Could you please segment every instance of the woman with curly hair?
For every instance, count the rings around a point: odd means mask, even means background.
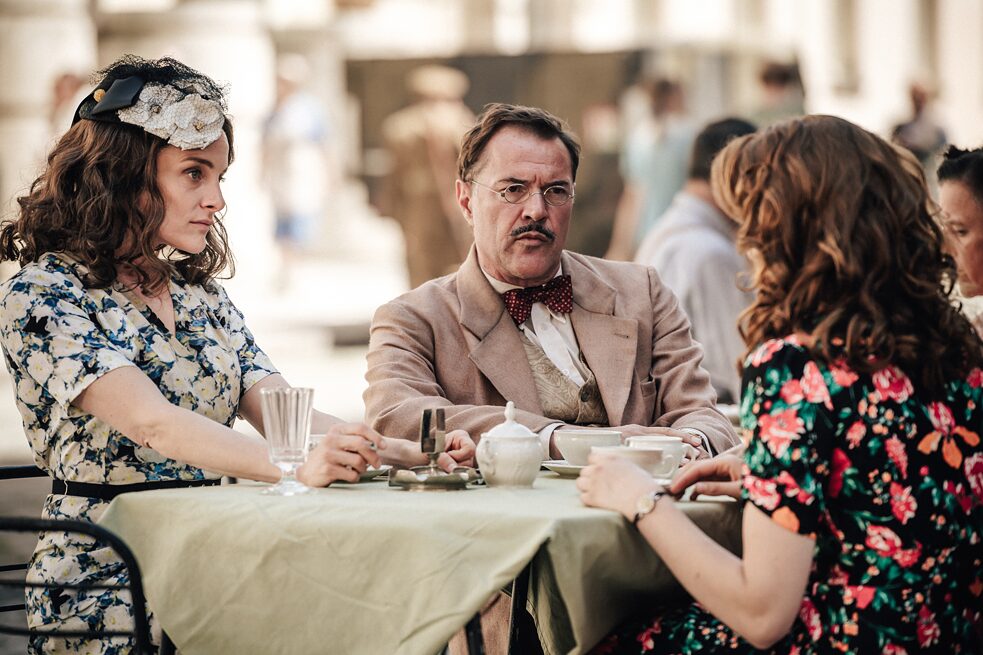
[[[613,634],[596,648],[597,653],[877,653],[981,653],[983,646],[979,630],[983,603],[983,376],[983,346],[950,298],[953,263],[944,253],[942,234],[928,211],[929,200],[920,170],[912,157],[844,119],[809,115],[730,142],[713,163],[713,195],[725,212],[740,222],[739,245],[752,261],[756,300],[741,318],[747,348],[743,376],[742,424],[748,443],[743,459],[728,454],[689,466],[667,490],[623,459],[594,456],[578,481],[584,503],[623,512],[697,601],[685,607],[649,611],[648,617]],[[699,479],[698,492],[712,485],[744,500],[742,556],[731,555],[704,535],[675,507],[672,497]]]
[[[983,296],[983,148],[964,150],[951,146],[944,154],[944,158],[938,169],[938,174],[943,225],[947,238],[947,244],[957,264],[960,293],[967,297]],[[983,334],[983,314],[976,316],[975,325],[978,332]]]
[[[216,484],[222,475],[265,481],[278,481],[281,471],[269,461],[265,444],[230,429],[238,414],[263,433],[260,389],[289,386],[258,345],[215,276],[232,263],[222,219],[225,205],[220,183],[233,158],[233,132],[222,90],[211,79],[171,59],[148,61],[126,56],[103,71],[101,84],[79,105],[72,127],[60,138],[27,196],[19,198],[20,215],[0,228],[0,254],[23,268],[0,288],[0,339],[15,385],[16,400],[37,464],[53,477],[53,489],[44,504],[42,517],[97,521],[112,498],[122,492]],[[336,480],[354,481],[368,465],[425,463],[425,458],[411,441],[384,438],[364,424],[347,424],[328,414],[314,412],[312,429],[326,434],[297,475],[308,486],[325,486]],[[128,598],[106,590],[33,590],[28,595],[28,623],[36,629],[109,630],[129,616]],[[41,536],[29,567],[32,582],[124,584],[122,564],[108,550],[64,533],[48,532]],[[36,637],[30,643],[31,652],[123,653],[133,648],[123,641]],[[471,457],[475,447],[466,433],[457,431],[443,465]]]

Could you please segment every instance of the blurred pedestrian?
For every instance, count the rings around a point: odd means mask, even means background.
[[[279,252],[279,270],[275,285],[282,289],[289,285],[291,268],[298,258],[316,248],[321,224],[325,218],[326,200],[332,188],[332,171],[328,149],[331,131],[320,102],[304,86],[310,82],[310,67],[303,55],[287,54],[278,61],[276,86],[277,94],[274,109],[266,121],[263,134],[263,174],[271,192],[275,216],[274,238]]]
[[[407,80],[408,89],[414,97],[413,103],[386,118],[382,127],[385,144],[391,157],[391,168],[380,203],[380,211],[398,221],[404,236],[407,268],[411,288],[454,271],[466,257],[471,243],[470,229],[462,217],[455,198],[456,164],[462,136],[474,124],[475,116],[462,101],[470,83],[462,71],[444,66],[429,65],[412,70]]]
[[[83,87],[85,80],[82,76],[72,71],[67,71],[58,75],[53,82],[51,100],[49,108],[49,128],[53,141],[60,137],[71,125],[75,110],[78,104],[89,91]]]
[[[675,193],[682,188],[686,178],[686,166],[696,129],[687,115],[683,87],[677,80],[659,77],[650,84],[650,120],[640,122],[626,136],[623,148],[621,167],[624,189],[616,210],[609,248],[605,256],[610,259],[630,260],[641,241],[669,206]]]
[[[737,370],[738,361],[745,348],[736,325],[739,315],[751,303],[752,295],[738,285],[738,275],[748,270],[747,259],[736,250],[737,224],[722,213],[713,198],[710,186],[710,168],[715,155],[733,138],[754,132],[755,126],[741,119],[731,118],[709,124],[696,137],[690,158],[687,180],[682,190],[676,194],[669,208],[642,242],[634,261],[655,267],[663,282],[675,293],[690,321],[693,338],[703,345],[704,352],[703,367],[709,372],[720,403],[736,403],[740,395],[740,380]]]
[[[766,61],[762,66],[758,77],[761,93],[761,100],[758,108],[750,113],[750,120],[759,126],[765,127],[779,121],[805,114],[805,92],[800,73],[798,64],[794,62]]]
[[[938,156],[947,142],[946,132],[933,116],[930,107],[931,94],[925,85],[915,82],[910,85],[909,92],[912,114],[911,118],[893,127],[891,135],[892,141],[912,152],[921,164],[926,175],[930,190],[934,193],[937,187],[935,171]]]

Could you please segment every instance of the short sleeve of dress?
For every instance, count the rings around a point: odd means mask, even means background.
[[[33,270],[26,274],[16,276],[0,287],[0,341],[6,354],[8,367],[20,369],[46,394],[58,404],[66,407],[93,382],[110,371],[134,364],[124,351],[117,347],[97,325],[92,314],[96,308],[86,306],[84,291],[67,278],[50,272]]]
[[[240,393],[240,398],[255,384],[269,375],[279,373],[270,359],[258,346],[253,335],[246,325],[243,315],[233,303],[222,286],[213,282],[208,291],[213,294],[217,302],[216,312],[228,333],[232,344],[237,354],[242,374],[242,387]]]
[[[808,536],[815,536],[824,509],[826,484],[829,478],[835,423],[825,369],[816,363],[805,349],[792,340],[772,340],[764,344],[749,356],[745,364],[743,380],[742,427],[751,434],[745,458],[742,497],[787,529]]]

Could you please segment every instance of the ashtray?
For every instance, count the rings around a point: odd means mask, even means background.
[[[403,469],[389,471],[389,486],[411,491],[449,491],[466,489],[469,483],[478,479],[478,474],[473,468],[459,467],[450,472],[439,471],[434,472],[426,467],[417,467],[423,470]]]

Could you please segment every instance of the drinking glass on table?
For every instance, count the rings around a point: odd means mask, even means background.
[[[275,485],[265,490],[264,493],[274,495],[294,495],[308,493],[311,489],[296,479],[296,471],[307,458],[307,442],[311,419],[313,388],[272,388],[261,390],[261,398],[264,428],[270,459],[282,472],[281,480]]]

